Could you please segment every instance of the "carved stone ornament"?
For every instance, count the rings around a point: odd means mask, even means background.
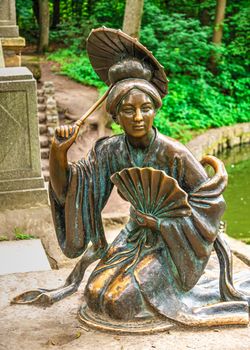
[[[91,327],[101,330],[129,333],[148,333],[166,330],[174,325],[196,326],[247,325],[249,321],[250,279],[249,271],[238,277],[235,287],[233,282],[231,253],[219,230],[220,220],[225,208],[222,194],[227,184],[227,175],[223,162],[212,156],[206,156],[200,164],[187,148],[178,142],[159,133],[153,126],[153,120],[167,92],[167,79],[163,68],[149,51],[137,41],[119,30],[100,28],[92,31],[88,39],[87,48],[92,66],[98,75],[109,87],[105,95],[73,126],[57,127],[50,154],[50,198],[55,228],[60,246],[65,255],[71,259],[83,255],[62,287],[54,290],[39,289],[25,293],[13,299],[15,303],[49,305],[77,291],[87,267],[96,260],[101,259],[90,276],[85,288],[84,303],[79,312],[80,320]],[[103,138],[97,141],[87,158],[72,164],[67,162],[67,151],[75,140],[81,124],[87,117],[106,98],[106,110],[124,130],[124,134]],[[131,203],[130,220],[111,244],[107,244],[102,223],[101,213],[115,185],[123,199]],[[215,174],[209,178],[204,168],[205,164],[213,168]],[[218,259],[211,257],[214,249]]]

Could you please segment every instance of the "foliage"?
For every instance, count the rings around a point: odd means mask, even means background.
[[[88,85],[94,86],[100,89],[106,85],[99,79],[97,75],[94,71],[85,52],[80,55],[79,56],[70,49],[61,49],[54,53],[49,55],[47,59],[60,63],[61,67],[61,73],[70,77],[77,81],[82,83]]]
[[[169,95],[163,102],[162,110],[156,122],[160,130],[167,134],[171,134],[170,122],[176,123],[177,131],[182,131],[184,125],[191,129],[202,129],[232,124],[237,122],[250,121],[248,88],[249,80],[246,69],[242,63],[238,64],[232,62],[231,53],[226,46],[215,47],[210,43],[212,34],[211,28],[201,26],[199,20],[187,17],[182,14],[176,14],[168,15],[164,13],[156,6],[146,0],[141,37],[142,42],[155,53],[160,62],[165,62],[166,70],[170,79],[169,88]],[[210,56],[212,50],[217,52],[221,58],[216,77],[208,69]],[[157,17],[157,23],[152,20]]]
[[[122,134],[123,132],[123,130],[120,126],[120,125],[114,122],[111,124],[111,128],[113,132],[115,135]]]
[[[58,45],[69,47],[71,51],[78,54],[85,50],[86,46],[86,40],[92,28],[95,27],[95,20],[88,20],[84,21],[79,24],[75,21],[71,20],[64,23],[59,24],[56,29],[52,29],[50,32],[50,41]]]
[[[16,0],[17,20],[17,22],[19,26],[21,36],[23,36],[32,44],[36,42],[38,37],[38,25],[33,12],[33,1],[31,0]]]
[[[19,227],[15,227],[14,230],[15,239],[20,240],[25,240],[34,239],[35,237],[33,235],[26,233]]]
[[[117,0],[108,1],[106,0],[98,0],[100,1],[95,1],[95,5],[93,8],[93,17],[95,17],[96,21],[96,27],[104,26],[114,28],[118,28],[116,29],[122,28],[123,19],[125,7],[125,1]]]

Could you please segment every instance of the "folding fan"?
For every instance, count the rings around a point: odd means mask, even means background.
[[[122,198],[130,202],[135,209],[158,218],[189,216],[191,213],[191,208],[187,200],[187,193],[181,189],[175,179],[165,174],[165,172],[148,167],[142,168],[132,167],[134,168],[126,168],[119,172],[118,172],[111,176],[111,180],[116,186]]]

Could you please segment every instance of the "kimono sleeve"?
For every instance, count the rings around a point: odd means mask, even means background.
[[[174,219],[164,220],[161,224],[161,234],[170,254],[173,271],[177,273],[180,285],[185,290],[191,289],[197,282],[204,270],[213,249],[213,243],[217,236],[220,220],[225,208],[225,203],[222,194],[227,182],[227,176],[222,162],[213,157],[213,165],[216,165],[217,173],[210,179],[207,175],[203,167],[191,154],[187,153],[182,159],[182,163],[178,165],[183,167],[179,173],[182,173],[182,178],[179,182],[180,186],[188,193],[188,201],[192,209],[192,214],[188,217],[181,217]],[[209,156],[207,160],[209,163]]]
[[[99,149],[97,153],[98,143],[90,152],[86,160],[82,160],[76,163],[72,163],[69,167],[68,184],[65,203],[63,205],[57,200],[51,184],[49,190],[51,205],[53,219],[57,237],[60,246],[63,252],[67,257],[72,258],[80,256],[85,250],[90,242],[96,247],[105,247],[106,241],[102,223],[101,212],[107,201],[113,186],[110,180],[109,167],[104,165],[106,161],[105,154]]]

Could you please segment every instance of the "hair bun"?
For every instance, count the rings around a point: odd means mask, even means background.
[[[108,76],[111,83],[114,84],[119,81],[122,80],[130,78],[134,78],[143,79],[150,81],[152,76],[152,72],[149,66],[139,60],[135,58],[128,58],[130,59],[125,59],[113,65],[109,70]]]

